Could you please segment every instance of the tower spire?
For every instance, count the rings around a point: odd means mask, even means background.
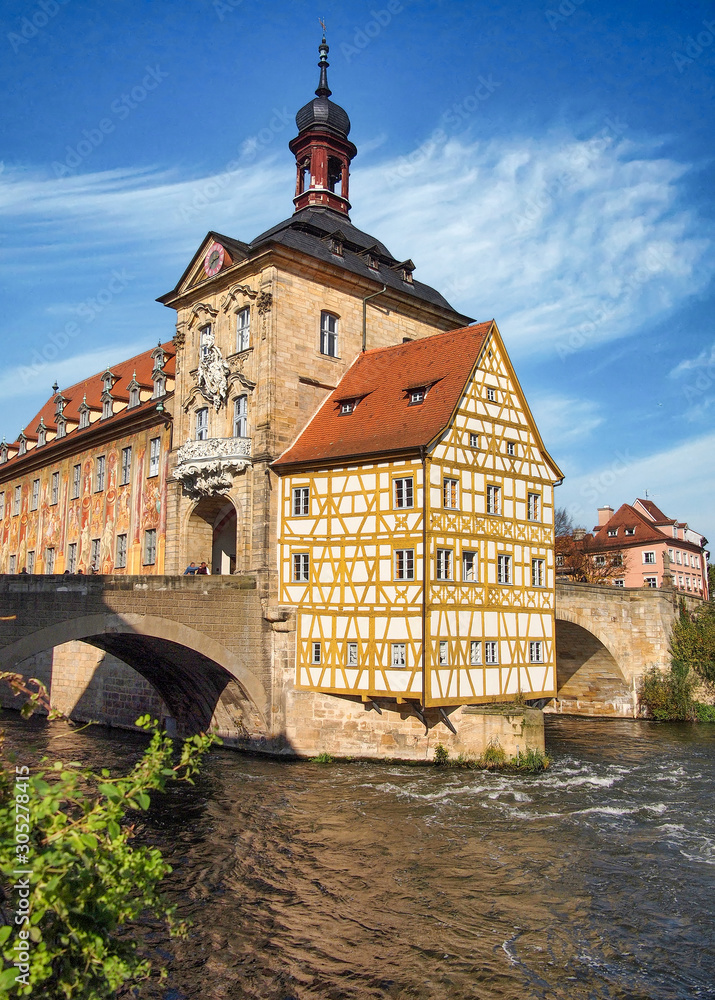
[[[318,97],[329,97],[332,93],[328,85],[327,74],[327,69],[329,65],[327,58],[329,51],[329,47],[326,42],[325,29],[325,24],[321,21],[323,29],[323,34],[321,43],[319,47],[319,53],[320,57],[318,65],[320,69],[320,74],[319,85],[315,92]]]

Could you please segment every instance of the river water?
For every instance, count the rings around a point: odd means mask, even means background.
[[[153,925],[143,929],[148,941],[170,968],[167,983],[142,986],[140,1000],[280,1000],[390,998],[417,1000],[671,1000],[715,997],[713,776],[715,727],[548,717],[546,741],[554,763],[545,774],[524,777],[389,764],[284,762],[219,749],[213,753],[195,787],[175,788],[155,802],[139,829],[139,840],[158,844],[175,868],[165,887],[194,926],[188,942],[167,942]],[[3,712],[9,745],[33,762],[41,752],[99,767],[128,768],[144,746],[144,737],[98,727],[72,734],[63,723],[25,722]]]

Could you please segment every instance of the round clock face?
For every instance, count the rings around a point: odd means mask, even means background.
[[[204,268],[206,275],[210,277],[216,274],[221,268],[224,262],[225,256],[225,249],[215,241],[207,252],[204,261]]]

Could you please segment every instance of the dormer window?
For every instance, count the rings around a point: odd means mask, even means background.
[[[110,393],[115,381],[115,377],[111,371],[107,370],[102,376],[103,388],[104,393]]]
[[[333,235],[330,245],[332,253],[338,256],[344,256],[344,248],[343,239],[337,235]]]
[[[63,414],[67,399],[60,394],[55,397],[55,416],[58,417]]]
[[[627,536],[634,536],[636,531],[635,527],[626,527],[624,530],[624,534]]]
[[[107,394],[104,394],[102,402],[102,419],[106,419],[110,418],[113,414],[113,400],[111,396]]]
[[[7,443],[3,440],[0,444],[0,464],[6,463],[8,459],[8,447]]]
[[[410,390],[409,391],[409,405],[418,405],[423,403],[427,394],[427,388],[423,386],[424,387],[416,387]]]
[[[18,456],[26,455],[27,449],[27,441],[24,432],[20,434],[19,439]]]
[[[153,376],[154,383],[153,398],[160,398],[166,394],[166,376],[161,373],[157,373],[155,372]]]
[[[611,528],[613,529],[608,529],[607,533],[609,537],[617,537],[618,533],[618,529],[616,528]]]
[[[90,408],[86,402],[86,394],[79,408],[79,429],[84,429],[90,427]]]
[[[40,424],[37,429],[37,433],[38,437],[37,444],[38,447],[44,446],[46,443],[46,437],[47,429],[44,423],[44,418],[41,418]]]
[[[410,259],[397,264],[391,265],[391,268],[396,271],[404,282],[411,284],[413,283],[413,273],[415,265]]]
[[[56,424],[57,428],[56,433],[56,438],[59,439],[66,437],[66,420],[63,415],[56,418]]]
[[[160,343],[151,353],[150,356],[154,361],[154,366],[153,371],[154,373],[162,371],[165,365],[166,360],[166,356]]]
[[[368,254],[368,267],[374,270],[379,270],[379,260],[374,254]]]
[[[343,400],[340,405],[340,414],[349,414],[354,412],[356,404],[356,400]]]

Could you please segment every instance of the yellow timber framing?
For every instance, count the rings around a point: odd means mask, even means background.
[[[419,700],[424,706],[469,704],[553,696],[555,679],[554,622],[553,487],[562,475],[546,451],[494,323],[447,426],[417,454],[368,455],[328,467],[296,467],[281,474],[279,551],[280,601],[298,606],[296,687],[336,694]],[[413,549],[414,580],[395,580],[395,549]],[[413,507],[396,509],[394,480],[413,475]],[[310,552],[310,583],[291,583],[293,553]],[[310,493],[310,516],[292,517],[292,489],[308,485]],[[458,508],[443,508],[443,478],[459,478]],[[451,550],[451,580],[436,580],[436,549]],[[501,514],[486,513],[486,483],[501,486]],[[510,556],[511,584],[496,582],[497,553]],[[462,580],[463,552],[475,552],[478,580]],[[548,586],[532,587],[532,560],[542,559]],[[539,519],[528,520],[528,493],[539,494]],[[347,643],[357,643],[357,666],[347,664]],[[487,643],[495,645],[497,663],[485,663]],[[479,643],[479,663],[472,663],[472,643]],[[320,643],[320,663],[312,662],[315,643]],[[478,434],[479,447],[468,445],[472,433]],[[529,662],[536,643],[540,662]],[[487,401],[487,388],[494,388],[495,402]],[[447,663],[440,663],[440,648],[447,651]],[[507,441],[515,442],[514,455],[508,454]],[[405,667],[391,665],[404,654]]]

